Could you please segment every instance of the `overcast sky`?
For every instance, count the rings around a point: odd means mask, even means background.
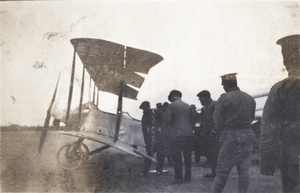
[[[237,72],[238,83],[240,88],[252,95],[267,92],[273,84],[288,76],[282,63],[281,47],[275,44],[279,38],[289,35],[300,33],[300,6],[299,1],[290,2],[280,1],[230,1],[220,2],[214,1],[202,2],[172,1],[168,2],[160,1],[60,1],[38,1],[12,2],[0,2],[0,12],[1,26],[0,30],[1,68],[1,125],[17,124],[24,125],[43,125],[59,73],[62,72],[58,97],[63,102],[68,90],[70,68],[72,64],[73,48],[70,42],[71,38],[97,38],[156,53],[162,56],[164,60],[150,70],[138,96],[138,101],[125,100],[123,108],[136,118],[141,118],[141,111],[137,108],[142,101],[149,100],[154,107],[157,102],[165,102],[171,89],[177,89],[183,92],[183,100],[200,108],[201,106],[196,96],[198,92],[204,89],[211,91],[213,99],[217,100],[223,91],[220,76],[227,73]],[[99,109],[115,113],[117,104],[117,96],[100,92]],[[78,100],[79,96],[80,82],[75,83],[74,98]],[[77,58],[77,77],[80,78],[82,65]],[[258,102],[258,108],[263,106],[262,102]],[[72,108],[79,104],[72,104]]]

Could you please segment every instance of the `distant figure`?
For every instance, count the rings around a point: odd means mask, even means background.
[[[165,156],[166,156],[168,160],[168,164],[172,166],[173,164],[170,154],[170,150],[168,149],[170,149],[165,142]],[[168,102],[164,102],[163,105],[162,109],[163,113],[164,115],[166,111],[166,110],[169,105],[169,104]],[[167,134],[166,133],[167,132],[165,129],[164,133],[165,133],[165,138]]]
[[[282,185],[284,193],[300,193],[299,170],[300,140],[300,34],[285,37],[278,40],[277,43],[282,46],[283,63],[288,73],[288,78],[285,79],[275,84],[271,89],[264,107],[262,119],[260,141],[260,168],[261,174],[268,175],[274,175],[276,163],[279,157],[279,163],[281,174]]]
[[[219,145],[218,138],[219,134],[215,132],[216,130],[214,126],[213,120],[213,116],[215,109],[216,101],[212,100],[211,96],[209,91],[205,90],[203,90],[197,94],[197,97],[199,97],[200,102],[203,107],[202,106],[201,113],[201,123],[203,140],[207,143],[202,144],[206,150],[207,154],[206,152],[207,161],[211,169],[211,172],[205,175],[204,177],[215,177],[216,175],[217,162],[219,150]]]
[[[59,130],[60,128],[60,120],[56,119],[54,119],[53,124],[53,126],[55,130]]]
[[[243,193],[247,192],[249,184],[249,177],[248,173],[251,162],[250,154],[253,148],[255,137],[254,133],[250,127],[251,122],[254,120],[256,103],[254,99],[248,94],[240,90],[238,86],[237,87],[236,73],[221,75],[223,87],[226,93],[221,95],[216,104],[215,110],[213,118],[217,132],[222,132],[219,141],[221,145],[217,163],[216,177],[215,177],[213,185],[213,193],[221,193],[223,190],[227,182],[228,176],[233,167],[237,165],[238,174],[239,178],[238,183],[238,192]]]
[[[162,128],[163,116],[163,107],[162,103],[157,103],[156,106],[156,108],[152,110],[152,124],[154,128],[154,152],[152,153],[156,153],[157,160],[156,169],[156,174],[158,175],[162,174],[163,170],[165,154],[165,130],[164,132]]]
[[[139,108],[143,110],[143,114],[141,123],[142,125],[142,130],[145,144],[146,148],[147,155],[151,157],[153,156],[153,148],[154,132],[152,129],[152,111],[150,105],[151,104],[147,101],[143,101]],[[151,166],[151,162],[150,160],[145,158],[144,161],[142,173],[140,173],[140,176],[145,176],[147,175],[149,171]]]
[[[172,149],[172,159],[174,163],[175,177],[174,184],[178,184],[183,182],[183,181],[187,182],[191,182],[191,162],[192,142],[193,138],[192,123],[192,114],[190,106],[186,103],[181,100],[182,94],[179,90],[172,90],[169,95],[168,98],[171,103],[168,107],[164,116],[164,126],[167,130],[167,137],[169,142],[168,144]],[[183,153],[185,169],[185,175],[183,178],[182,165],[182,153]]]
[[[193,104],[190,106],[192,111],[193,117],[193,134],[194,132],[193,146],[195,161],[196,165],[197,164],[200,162],[200,158],[201,156],[205,156],[205,154],[203,154],[201,143],[201,138],[200,117],[200,112],[199,114],[196,110],[196,106]]]

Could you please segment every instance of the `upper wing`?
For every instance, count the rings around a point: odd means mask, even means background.
[[[71,42],[85,67],[99,90],[119,95],[120,81],[124,81],[127,84],[139,88],[143,85],[144,78],[137,74],[136,72],[144,73],[147,74],[152,67],[164,59],[164,58],[157,54],[134,48],[103,40],[86,38],[78,38],[76,39],[72,39]],[[124,97],[136,99],[138,91],[126,85],[123,94]]]

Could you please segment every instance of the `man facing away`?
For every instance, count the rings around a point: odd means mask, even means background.
[[[238,86],[237,87],[236,73],[221,75],[223,87],[226,93],[221,95],[217,102],[213,118],[216,130],[219,131],[223,130],[219,139],[220,145],[221,145],[218,157],[216,175],[213,185],[213,193],[218,193],[222,192],[227,182],[228,176],[233,167],[237,165],[238,174],[239,178],[238,183],[238,192],[243,193],[247,192],[249,184],[249,177],[248,173],[251,162],[250,156],[253,148],[255,137],[254,133],[250,127],[251,122],[254,120],[256,103],[252,97],[246,93],[240,90]]]
[[[171,103],[166,110],[163,120],[164,128],[166,129],[166,133],[168,140],[168,145],[173,148],[171,153],[174,165],[175,175],[175,179],[173,183],[179,184],[183,182],[183,181],[187,182],[191,182],[191,157],[193,137],[192,124],[193,121],[191,109],[189,105],[181,100],[182,94],[179,90],[172,90],[169,95],[168,98]],[[183,178],[182,165],[182,153],[183,153],[185,169],[185,175]]]
[[[300,34],[280,38],[276,43],[282,46],[283,63],[288,73],[288,78],[285,79],[275,84],[271,89],[263,110],[260,141],[260,172],[264,175],[273,175],[275,171],[276,161],[279,156],[279,162],[283,192],[296,193],[300,192],[299,171],[300,139]]]
[[[204,177],[215,177],[216,175],[217,162],[219,150],[218,134],[215,131],[213,120],[213,113],[214,115],[216,101],[212,100],[211,96],[209,91],[205,90],[203,90],[197,94],[197,97],[199,97],[200,102],[203,107],[202,106],[201,113],[201,124],[203,135],[206,139],[207,143],[205,146],[207,154],[206,155],[207,159],[207,163],[208,163],[211,169],[211,173],[204,175]]]

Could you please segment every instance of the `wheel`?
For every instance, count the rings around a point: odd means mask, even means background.
[[[64,169],[71,170],[78,168],[88,157],[89,153],[89,151],[86,145],[82,143],[72,143],[62,146],[58,152],[57,157],[57,161],[58,165]]]

